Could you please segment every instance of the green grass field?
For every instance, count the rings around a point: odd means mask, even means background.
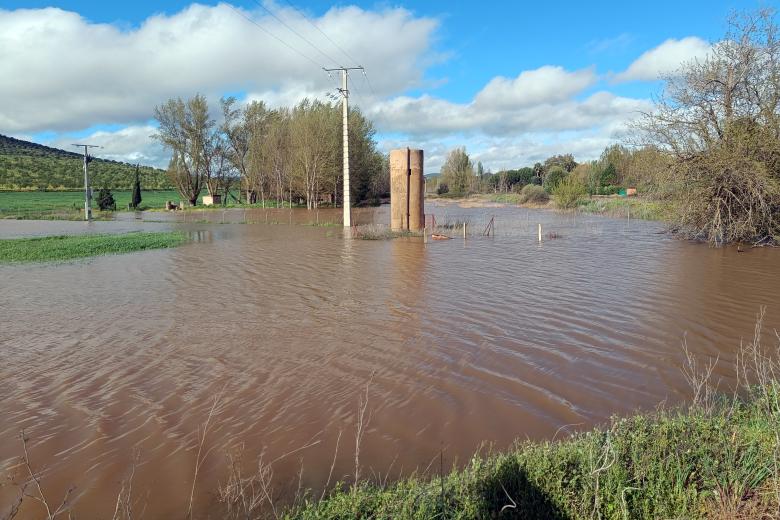
[[[0,239],[0,264],[58,261],[95,256],[125,253],[144,250],[174,247],[180,245],[186,241],[186,234],[179,232],[133,232],[121,234],[92,234],[6,239]]]
[[[78,218],[83,214],[84,198],[84,193],[79,191],[60,191],[50,192],[31,191],[27,192],[0,192],[0,218]],[[143,199],[141,205],[142,209],[164,208],[166,200],[178,201],[180,197],[177,191],[144,191],[142,195]],[[131,199],[131,191],[112,191],[118,210],[126,209]],[[95,202],[93,198],[93,211],[95,211]]]
[[[84,193],[80,191],[0,191],[0,218],[15,219],[49,219],[78,220],[83,219]],[[141,210],[163,210],[168,199],[178,204],[182,198],[176,190],[165,190],[163,191],[142,191],[142,197]],[[131,191],[112,191],[118,211],[125,211],[131,199]],[[195,208],[183,208],[186,209],[211,209],[261,207],[260,203],[252,205],[238,205],[233,198],[229,198],[227,205],[212,206],[208,207],[199,205]],[[96,203],[93,197],[93,216],[97,219],[111,219],[111,212],[102,213],[96,209]],[[276,201],[266,200],[264,208],[276,207]],[[289,207],[288,203],[282,203],[282,207]],[[233,192],[234,196],[238,196],[237,192]],[[202,194],[199,200],[202,202]]]

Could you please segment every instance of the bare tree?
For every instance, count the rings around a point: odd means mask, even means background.
[[[733,15],[729,22],[729,31],[721,41],[715,43],[706,58],[686,64],[676,73],[667,77],[664,93],[657,101],[653,111],[644,115],[638,126],[643,141],[670,153],[673,159],[667,182],[673,185],[678,195],[677,223],[680,231],[688,236],[719,244],[735,241],[764,243],[780,239],[780,98],[780,46],[773,10],[762,10],[755,13]]]
[[[198,94],[185,102],[181,98],[171,99],[162,105],[155,107],[155,118],[160,126],[158,132],[152,136],[173,153],[169,168],[169,176],[181,195],[193,206],[197,204],[197,199],[206,183],[211,165],[211,147],[215,122],[209,118],[207,101],[202,95]]]

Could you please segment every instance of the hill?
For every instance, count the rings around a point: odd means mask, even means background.
[[[50,190],[83,188],[83,160],[80,154],[0,135],[0,190]],[[113,189],[130,189],[134,180],[135,165],[97,158],[90,163],[90,183],[95,188],[106,186]],[[165,189],[171,186],[164,170],[145,166],[140,167],[143,189]]]

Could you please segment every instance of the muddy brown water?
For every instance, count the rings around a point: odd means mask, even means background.
[[[734,351],[741,338],[750,336],[759,306],[768,305],[766,325],[780,327],[780,250],[713,249],[668,238],[659,224],[511,208],[466,208],[427,205],[440,223],[468,221],[474,237],[424,243],[418,238],[375,241],[345,239],[339,226],[289,225],[338,220],[338,212],[267,211],[188,214],[122,215],[123,221],[97,223],[0,221],[0,237],[83,232],[115,232],[139,229],[183,229],[194,239],[184,247],[55,264],[0,266],[0,471],[23,482],[19,431],[25,429],[32,466],[43,473],[43,489],[53,503],[72,485],[71,506],[77,518],[111,518],[120,483],[138,458],[133,484],[136,515],[146,518],[183,517],[192,485],[198,432],[220,396],[203,445],[206,456],[196,485],[195,516],[218,513],[216,491],[227,475],[227,454],[242,451],[246,471],[260,457],[274,465],[274,484],[280,496],[299,487],[321,489],[336,455],[331,483],[353,475],[358,397],[368,388],[368,425],[359,451],[363,476],[391,480],[416,470],[438,472],[440,450],[446,467],[466,461],[485,441],[503,449],[519,438],[543,439],[606,422],[610,416],[682,401],[689,393],[680,372],[684,335],[692,351],[705,358],[720,356],[716,377],[732,382]],[[390,218],[385,208],[359,210],[357,221],[384,223]],[[18,489],[8,484],[0,488],[0,515],[11,505]],[[40,518],[39,506],[27,499],[20,518]],[[537,243],[537,224],[561,237]],[[493,215],[498,229],[495,237],[478,236]]]

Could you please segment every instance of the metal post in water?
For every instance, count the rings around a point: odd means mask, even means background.
[[[538,240],[540,244],[542,241],[542,226],[540,222],[538,225]]]

